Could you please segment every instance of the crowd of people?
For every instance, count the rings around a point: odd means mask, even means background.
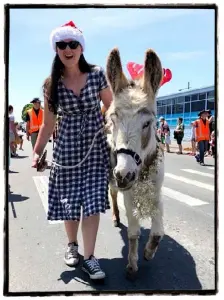
[[[191,136],[190,140],[191,144],[191,151],[190,155],[194,156],[196,159],[196,161],[202,165],[204,165],[204,157],[210,155],[215,158],[215,121],[213,116],[210,110],[202,110],[198,115],[198,119],[192,122],[191,123]],[[159,121],[157,123],[157,132],[160,138],[162,144],[165,149],[166,146],[166,151],[170,153],[171,137],[171,131],[168,123],[164,117],[160,117]],[[185,126],[183,122],[183,118],[179,117],[177,121],[177,125],[173,132],[173,136],[177,143],[179,150],[178,148],[177,154],[183,154],[183,148],[182,143],[184,135]]]

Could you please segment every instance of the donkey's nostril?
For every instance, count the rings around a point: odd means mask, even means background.
[[[131,172],[128,172],[126,176],[127,179],[130,180],[132,175]]]
[[[118,171],[117,173],[115,170],[115,176],[117,180],[121,180],[124,178],[120,175],[122,174]]]
[[[134,181],[135,180],[135,176],[136,176],[135,172],[132,173],[131,181]]]

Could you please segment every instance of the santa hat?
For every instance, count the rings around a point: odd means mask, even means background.
[[[85,46],[85,42],[84,37],[82,33],[76,26],[73,22],[74,21],[71,21],[65,24],[60,27],[58,27],[51,32],[50,38],[50,42],[54,51],[56,51],[56,42],[62,41],[66,39],[69,39],[74,40],[79,42],[82,47],[82,48],[84,52]]]

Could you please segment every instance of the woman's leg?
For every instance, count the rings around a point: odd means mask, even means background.
[[[88,259],[91,255],[94,255],[95,244],[98,230],[99,225],[100,215],[99,214],[88,217],[82,219],[82,233],[83,237],[84,253],[84,259]]]
[[[77,235],[79,226],[79,222],[77,221],[70,220],[68,221],[64,221],[64,223],[68,239],[69,243],[71,243],[76,242],[74,243],[78,244],[77,239]]]
[[[78,221],[68,220],[70,221],[64,221],[66,231],[68,239],[68,245],[67,250],[66,250],[64,259],[65,263],[69,266],[75,266],[77,265],[79,261],[78,246],[77,235],[78,231],[79,223]]]
[[[101,269],[98,260],[94,257],[94,253],[97,234],[99,225],[100,215],[99,214],[91,216],[82,219],[82,230],[84,249],[84,260],[82,268],[90,277],[92,279],[101,279],[105,278],[105,274]]]

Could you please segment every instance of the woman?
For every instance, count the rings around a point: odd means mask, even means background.
[[[174,137],[177,141],[178,146],[179,148],[179,152],[178,150],[177,154],[183,154],[182,149],[182,142],[184,135],[184,129],[183,118],[179,117],[178,119],[178,123],[176,129],[174,131]]]
[[[160,133],[161,141],[162,145],[166,145],[166,149],[169,154],[170,151],[170,146],[171,142],[170,137],[170,129],[168,123],[166,122],[164,117],[160,117]]]
[[[100,99],[107,109],[112,101],[112,94],[109,88],[102,68],[87,63],[84,57],[85,43],[83,34],[72,21],[52,31],[51,36],[51,43],[56,55],[53,62],[51,76],[45,80],[43,87],[44,95],[44,121],[34,150],[33,167],[37,167],[38,160],[49,138],[54,130],[58,108],[60,108],[62,115],[56,145],[53,152],[53,159],[54,163],[50,172],[48,202],[48,220],[64,220],[65,227],[68,239],[68,244],[64,259],[65,263],[69,266],[76,266],[79,262],[78,244],[77,235],[81,214],[82,205],[82,232],[84,248],[84,258],[82,269],[93,279],[101,279],[105,277],[105,273],[101,269],[98,261],[94,255],[94,251],[99,222],[99,215],[109,209],[108,193],[109,171],[109,153],[106,142],[106,137],[103,132],[103,125],[100,108]]]

